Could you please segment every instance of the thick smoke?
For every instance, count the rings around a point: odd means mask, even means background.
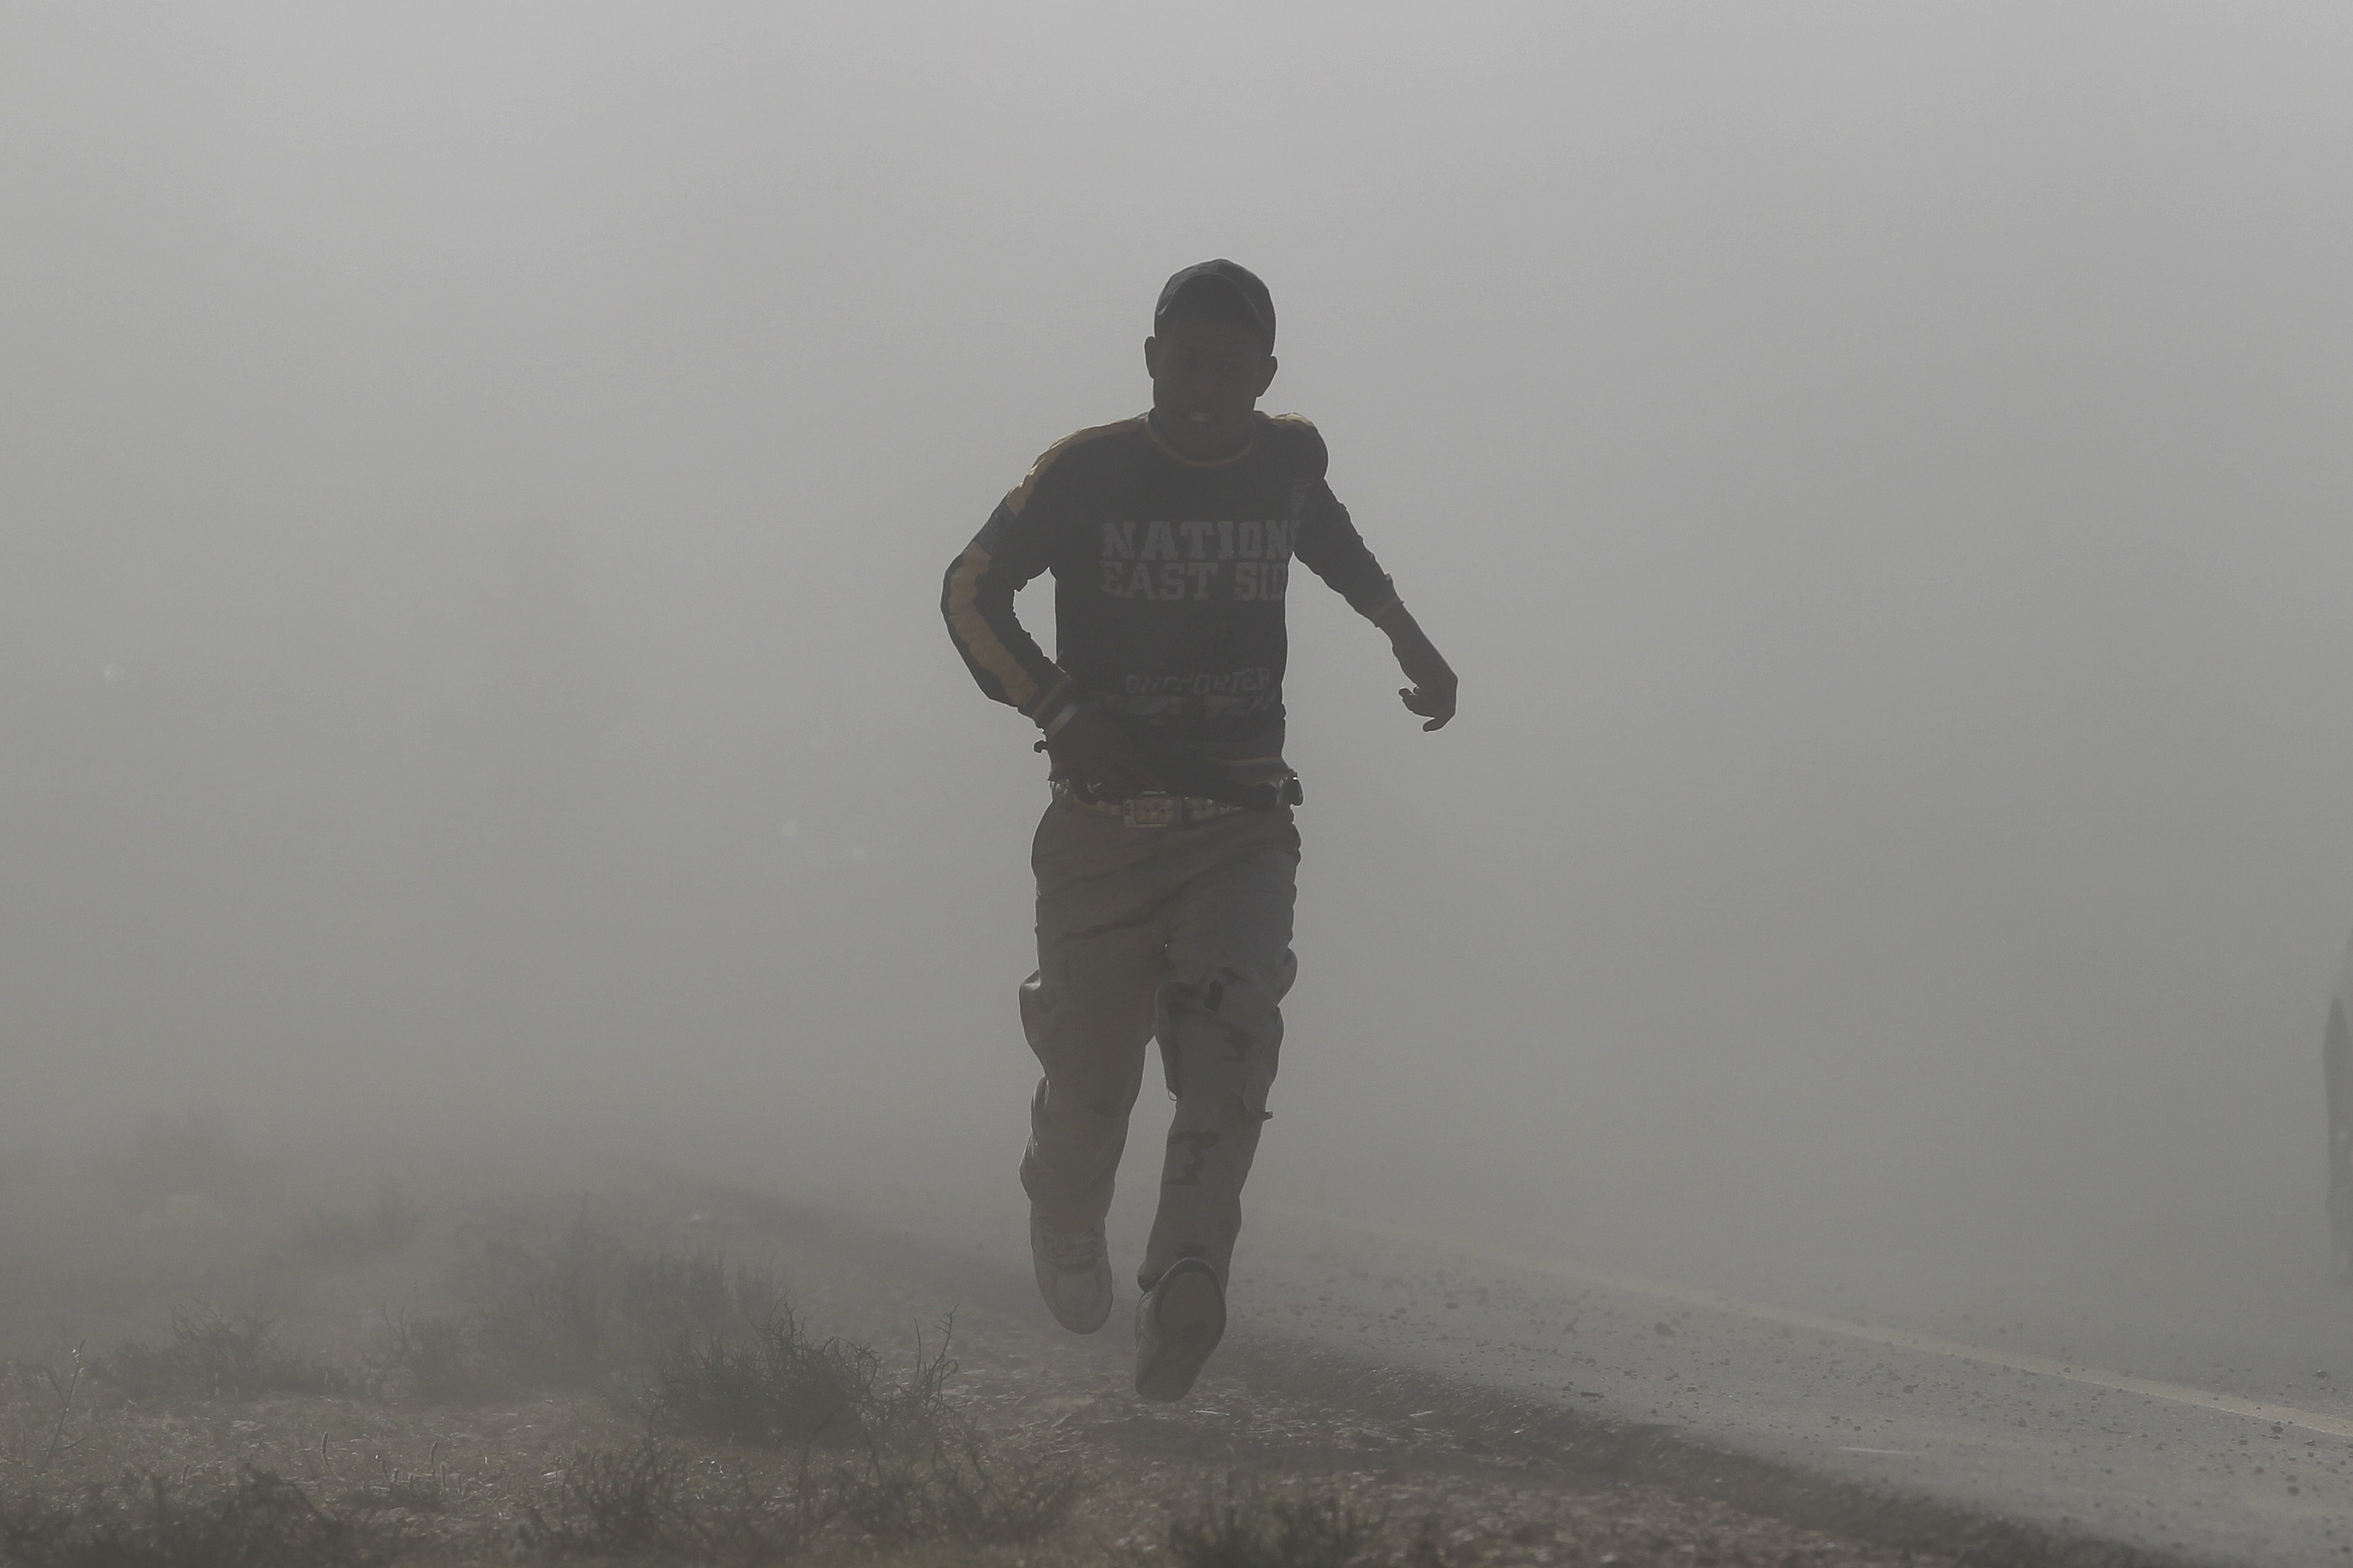
[[[1270,279],[1286,324],[1272,406],[1309,412],[1332,443],[1335,484],[1465,683],[1462,720],[1430,737],[1398,711],[1381,640],[1308,589],[1293,603],[1293,758],[1308,779],[1301,978],[1259,1191],[1599,1248],[2004,1257],[2021,1247],[2319,1249],[2318,1020],[2353,905],[2348,617],[2348,119],[2335,8],[1670,6],[1616,11],[1195,7],[1183,23],[1075,5],[811,16],[805,8],[228,5],[27,11],[0,57],[6,418],[0,420],[0,814],[8,1137],[50,1140],[210,1103],[263,1136],[492,1131],[746,1152],[864,1190],[1006,1186],[1029,1074],[1011,997],[1029,960],[1025,851],[1042,772],[1021,723],[973,692],[934,618],[938,569],[1047,443],[1144,403],[1139,342],[1157,279],[1201,256],[1235,255]]]

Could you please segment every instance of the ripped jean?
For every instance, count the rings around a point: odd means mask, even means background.
[[[1107,1215],[1150,1040],[1156,1037],[1174,1107],[1155,1218],[1137,1279],[1146,1291],[1179,1258],[1203,1258],[1225,1282],[1240,1222],[1240,1194],[1255,1154],[1283,1029],[1279,1006],[1296,973],[1291,941],[1299,841],[1289,807],[1244,812],[1186,826],[1141,829],[1058,799],[1048,809],[1034,840],[1039,968],[1019,988],[1024,1031],[1045,1072],[1032,1102],[1031,1136],[1020,1171],[1025,1191],[1049,1221],[1064,1229],[1087,1230]]]

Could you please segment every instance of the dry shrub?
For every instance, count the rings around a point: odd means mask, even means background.
[[[493,1398],[507,1391],[507,1384],[491,1375],[473,1351],[464,1324],[454,1317],[434,1314],[416,1316],[401,1311],[387,1314],[387,1326],[381,1330],[364,1362],[361,1381],[365,1393],[378,1400],[430,1405],[471,1403]]]
[[[750,1564],[784,1561],[824,1545],[959,1550],[1025,1545],[1044,1540],[1068,1518],[1083,1488],[1069,1463],[1001,1452],[946,1395],[955,1367],[945,1329],[933,1350],[921,1342],[905,1374],[885,1378],[876,1352],[841,1340],[812,1341],[788,1310],[776,1306],[748,1337],[683,1342],[659,1366],[642,1402],[651,1434],[638,1448],[582,1452],[566,1470],[555,1517],[534,1513],[525,1534],[536,1549],[561,1556],[660,1559]],[[735,1457],[691,1463],[660,1439],[670,1435],[736,1444]],[[833,1456],[822,1468],[816,1461],[821,1448]]]
[[[489,1375],[524,1387],[586,1387],[645,1366],[685,1336],[722,1334],[772,1311],[779,1295],[772,1272],[712,1253],[645,1254],[587,1222],[584,1215],[548,1248],[535,1248],[516,1237],[493,1237],[453,1270],[450,1288],[466,1308],[467,1332]]]
[[[807,1554],[825,1524],[823,1517],[811,1511],[806,1484],[777,1489],[712,1467],[697,1475],[682,1458],[649,1440],[628,1451],[583,1451],[565,1471],[556,1517],[531,1509],[520,1533],[519,1544],[546,1557],[601,1560],[645,1560],[738,1565],[744,1568],[788,1562]]]
[[[19,1568],[373,1568],[393,1561],[402,1545],[396,1531],[364,1515],[324,1511],[300,1487],[268,1470],[248,1468],[227,1489],[199,1494],[153,1473],[126,1478],[113,1488],[92,1488],[59,1503],[38,1496],[0,1501],[0,1560]]]
[[[643,1400],[647,1415],[658,1430],[736,1444],[765,1447],[848,1444],[860,1439],[883,1414],[887,1397],[877,1394],[880,1359],[872,1351],[835,1339],[813,1341],[789,1308],[780,1303],[746,1334],[681,1338],[655,1365]]]
[[[877,1455],[865,1471],[837,1476],[835,1502],[843,1520],[872,1541],[893,1545],[934,1542],[972,1546],[1029,1545],[1045,1539],[1065,1521],[1084,1489],[1083,1477],[1066,1460],[991,1453],[976,1440],[902,1458]]]
[[[1337,1493],[1286,1493],[1253,1490],[1212,1500],[1197,1515],[1174,1521],[1168,1537],[1169,1554],[1181,1568],[1443,1568],[1434,1521],[1427,1521],[1402,1552],[1390,1549],[1390,1524],[1385,1513],[1365,1511]]]
[[[126,1341],[92,1360],[91,1371],[134,1400],[244,1398],[270,1394],[326,1394],[344,1390],[352,1380],[317,1356],[285,1347],[279,1340],[275,1320],[257,1312],[232,1319],[199,1303],[186,1311],[173,1310],[170,1321],[171,1342],[163,1346]]]
[[[368,1208],[360,1212],[331,1211],[311,1214],[297,1221],[290,1249],[298,1259],[314,1265],[333,1265],[361,1260],[398,1252],[414,1237],[423,1220],[423,1209],[396,1188],[385,1186]]]
[[[862,1416],[866,1442],[863,1466],[838,1469],[831,1479],[832,1502],[846,1523],[874,1542],[893,1545],[944,1544],[973,1548],[1031,1544],[1047,1537],[1066,1519],[1085,1488],[1082,1477],[1067,1458],[1004,1452],[946,1394],[955,1372],[952,1321],[943,1324],[936,1351],[927,1352],[920,1338],[907,1375],[872,1385]]]

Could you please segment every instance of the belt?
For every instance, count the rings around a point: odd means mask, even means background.
[[[1242,805],[1202,796],[1176,795],[1156,791],[1146,792],[1122,802],[1101,802],[1083,798],[1067,780],[1054,780],[1050,787],[1057,797],[1087,811],[1124,820],[1130,826],[1153,828],[1188,825],[1228,816],[1250,809]]]

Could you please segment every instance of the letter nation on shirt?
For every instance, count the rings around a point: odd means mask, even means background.
[[[1295,519],[1261,521],[1204,520],[1103,522],[1101,526],[1100,591],[1121,599],[1276,601],[1283,599],[1300,522]]]

